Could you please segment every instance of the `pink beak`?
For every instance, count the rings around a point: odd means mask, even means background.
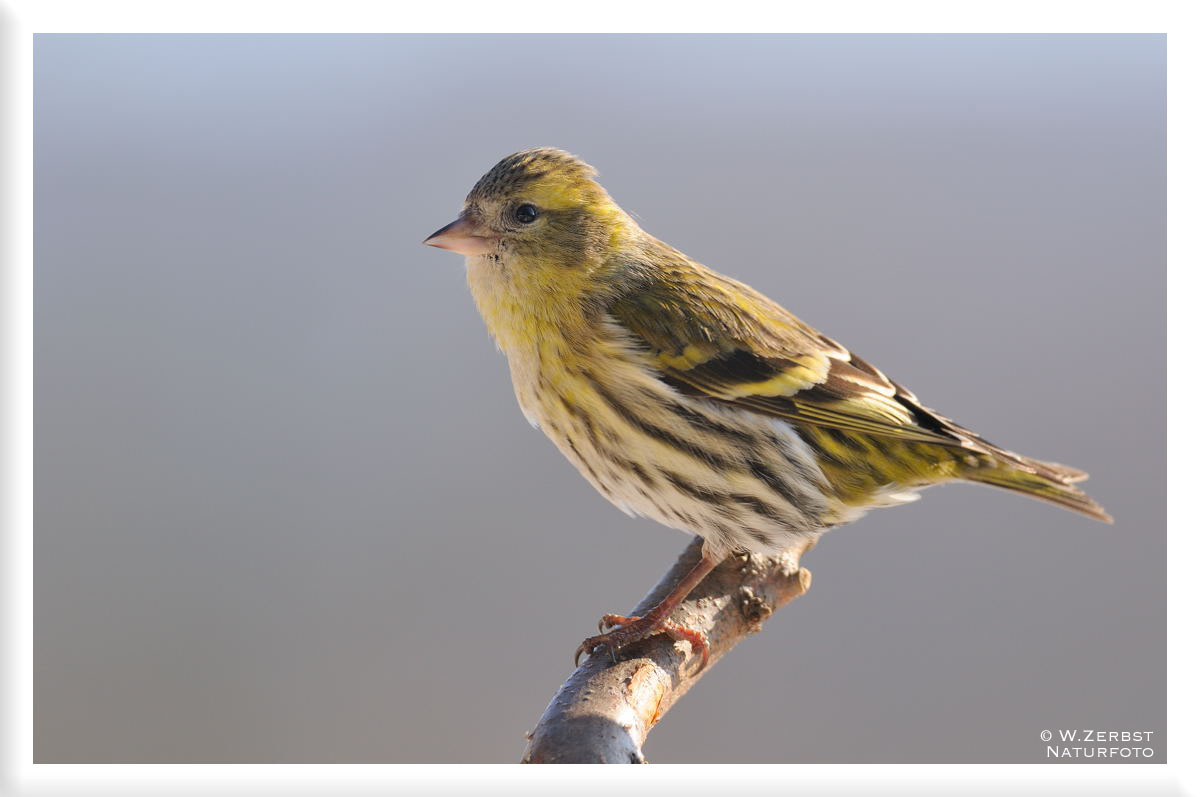
[[[467,216],[460,216],[457,220],[441,228],[424,240],[424,244],[466,255],[481,255],[495,252],[497,241],[496,237],[481,234],[481,230],[474,220]]]

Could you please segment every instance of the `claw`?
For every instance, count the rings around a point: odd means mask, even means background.
[[[585,653],[592,655],[602,646],[608,648],[612,662],[616,664],[618,649],[658,633],[666,633],[674,639],[688,642],[693,653],[699,653],[699,665],[692,674],[698,673],[707,666],[709,659],[709,645],[704,634],[669,621],[650,627],[640,629],[635,626],[643,618],[636,616],[609,615],[602,616],[599,625],[600,634],[585,639],[576,650],[574,659],[575,667],[579,666],[580,657]]]
[[[603,646],[609,649],[612,662],[615,664],[617,660],[616,655],[617,645],[614,645],[607,640],[607,634],[602,634],[585,639],[576,650],[573,661],[575,667],[579,667],[580,656],[585,653],[589,656],[593,655],[597,649]]]
[[[574,665],[578,668],[581,655],[586,653],[589,657],[595,653],[597,649],[603,645],[607,645],[613,654],[615,663],[615,646],[608,643],[608,633],[602,633],[598,635],[586,638],[578,647],[575,652],[574,659]]]
[[[630,625],[642,618],[638,616],[624,616],[612,614],[606,614],[601,617],[598,626],[598,630],[603,634],[620,627]]]

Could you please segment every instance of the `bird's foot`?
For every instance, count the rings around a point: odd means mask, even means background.
[[[599,628],[602,633],[585,639],[577,649],[575,656],[576,667],[582,654],[592,655],[600,647],[607,647],[614,661],[620,648],[641,640],[658,633],[666,633],[674,639],[687,641],[690,645],[693,653],[700,653],[700,662],[696,672],[703,670],[708,663],[709,647],[706,636],[701,632],[690,629],[669,620],[655,620],[651,617],[627,617],[619,615],[605,614],[600,621]]]

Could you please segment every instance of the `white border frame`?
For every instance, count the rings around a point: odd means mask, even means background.
[[[1169,408],[1176,409],[1193,396],[1191,359],[1196,327],[1188,313],[1196,284],[1195,144],[1184,148],[1179,142],[1200,140],[1196,122],[1196,82],[1182,76],[1200,74],[1196,30],[1189,28],[1186,2],[1109,3],[1012,0],[1004,3],[914,0],[780,6],[766,0],[747,0],[717,8],[690,2],[606,0],[600,7],[539,0],[457,0],[450,4],[388,5],[352,0],[323,5],[269,0],[208,0],[193,3],[127,0],[11,0],[4,9],[0,39],[7,79],[5,147],[2,241],[8,265],[2,290],[7,384],[3,409],[5,537],[2,562],[5,590],[4,743],[5,793],[149,794],[230,792],[308,794],[379,792],[410,788],[425,793],[611,794],[636,782],[644,790],[698,794],[748,790],[771,783],[810,794],[878,793],[936,795],[1036,793],[1041,794],[1140,795],[1200,792],[1194,757],[1197,749],[1195,617],[1185,608],[1200,605],[1192,566],[1199,546],[1181,498],[1196,473],[1197,423],[1172,426],[1168,453],[1169,501],[1169,765],[809,765],[591,768],[585,776],[568,767],[400,765],[374,766],[281,765],[237,766],[32,765],[32,604],[31,599],[32,403],[32,34],[36,32],[355,32],[368,31],[541,32],[586,31],[602,9],[602,31],[703,32],[978,32],[1168,32],[1169,96],[1169,239],[1168,258]]]

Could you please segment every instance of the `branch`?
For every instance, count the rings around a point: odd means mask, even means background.
[[[707,634],[710,645],[710,661],[706,670],[696,673],[697,657],[688,656],[690,645],[660,634],[623,648],[617,662],[603,649],[587,659],[559,689],[531,734],[521,763],[645,763],[641,749],[651,728],[722,656],[743,639],[761,629],[762,622],[777,609],[808,590],[812,576],[798,561],[811,544],[775,557],[748,554],[732,555],[711,572],[673,613],[670,619]],[[676,585],[701,558],[701,541],[698,537],[681,555],[673,567],[632,612],[641,616]]]

